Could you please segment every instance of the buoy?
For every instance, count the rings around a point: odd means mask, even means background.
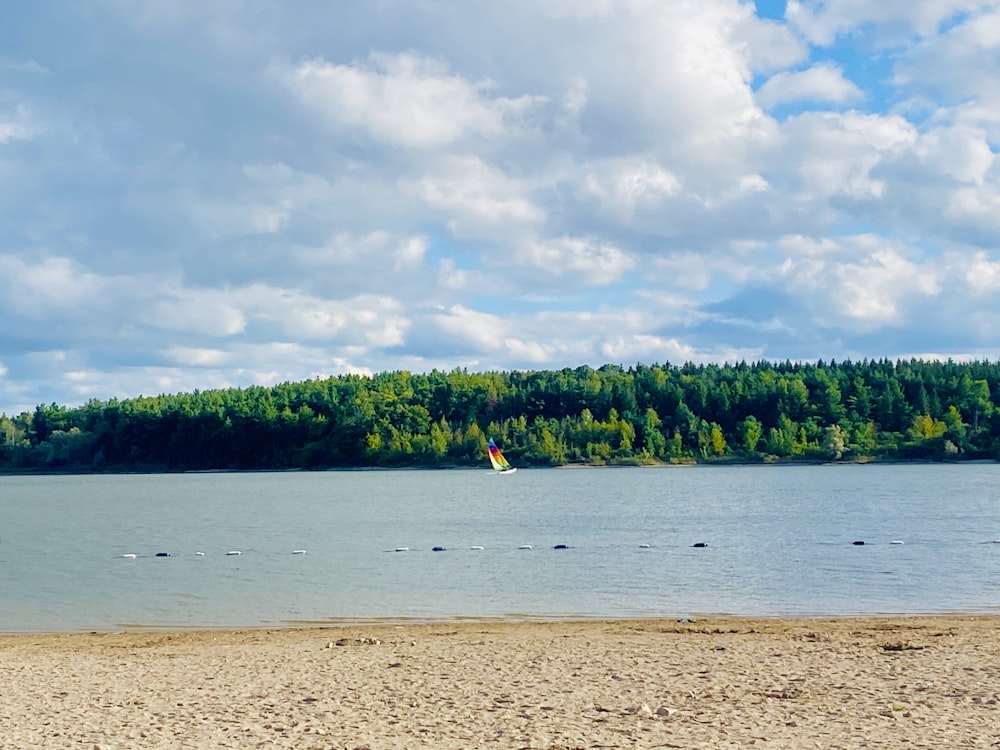
[[[236,556],[241,555],[241,551],[237,550],[232,550],[225,553],[229,556]]]
[[[896,545],[903,545],[905,541],[901,540],[894,540],[890,543]]]
[[[568,549],[568,545],[564,544],[557,544],[552,548],[557,550],[564,549]]]
[[[122,555],[123,558],[136,559],[137,555],[136,553],[126,553]]]
[[[639,546],[639,548],[643,548],[644,549],[650,548],[650,544],[646,543],[640,543]]]
[[[171,556],[170,553],[166,552],[157,552],[155,556],[158,557],[167,557]]]
[[[692,547],[697,548],[704,548],[708,546],[708,542],[697,542],[692,545]]]
[[[441,551],[445,551],[445,548],[442,546],[434,546],[431,550],[437,552]]]
[[[852,544],[856,546],[861,546],[865,545],[865,542],[860,540],[856,540],[858,541],[854,541]]]
[[[480,545],[474,545],[470,547],[470,550],[484,550],[484,547]]]
[[[296,549],[298,550],[293,550],[291,554],[295,554],[297,555],[306,553],[306,549]]]
[[[195,552],[196,556],[205,556],[205,552],[201,551]]]
[[[395,550],[397,552],[404,552],[409,551],[409,547],[396,547]]]
[[[532,549],[532,545],[526,544],[524,545],[520,545],[517,549],[524,550],[530,550]]]

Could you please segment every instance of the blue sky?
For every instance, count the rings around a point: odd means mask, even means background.
[[[62,404],[401,369],[552,369],[575,365],[918,357],[1000,359],[1000,1],[934,0],[739,2],[735,0],[511,0],[501,5],[442,0],[331,3],[320,0],[16,0],[0,10],[0,413],[16,414],[46,402]]]

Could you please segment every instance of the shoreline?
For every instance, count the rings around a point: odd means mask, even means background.
[[[762,748],[891,746],[988,747],[1000,745],[1000,615],[936,614],[841,617],[729,617],[580,620],[345,624],[311,627],[89,633],[0,634],[6,688],[0,701],[5,747],[171,748],[175,747],[345,749],[512,747],[525,748],[656,747]]]
[[[562,615],[521,613],[505,615],[459,615],[443,617],[396,616],[350,616],[315,619],[295,619],[248,624],[199,624],[122,622],[103,626],[85,625],[68,629],[53,628],[43,629],[7,630],[0,627],[0,639],[37,636],[52,637],[163,634],[181,635],[186,634],[233,632],[267,632],[341,630],[364,628],[389,628],[475,626],[586,625],[615,623],[623,626],[653,622],[692,625],[703,623],[769,623],[800,624],[820,622],[887,622],[938,619],[995,619],[1000,639],[1000,605],[986,609],[913,612],[886,612],[763,614],[747,614],[720,612],[694,612],[670,615]]]
[[[949,459],[904,459],[881,456],[873,456],[839,460],[829,459],[782,459],[777,461],[724,459],[707,461],[668,461],[601,463],[569,463],[553,465],[525,465],[516,467],[520,470],[570,470],[627,468],[644,469],[713,468],[738,467],[855,466],[959,465],[998,464],[1000,460],[995,458]],[[131,476],[187,475],[202,474],[321,473],[354,472],[465,471],[491,471],[487,466],[465,465],[360,466],[351,466],[316,468],[293,467],[281,468],[231,469],[127,470],[74,471],[38,470],[13,470],[0,468],[0,477]]]

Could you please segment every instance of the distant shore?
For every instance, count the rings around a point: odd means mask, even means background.
[[[997,459],[966,459],[944,460],[918,459],[897,459],[880,457],[843,460],[818,460],[808,459],[782,460],[773,462],[729,460],[701,462],[688,462],[608,463],[604,464],[586,463],[571,463],[555,465],[525,465],[517,468],[527,470],[564,470],[620,468],[654,469],[665,468],[773,467],[887,465],[897,466],[914,465],[976,465],[1000,463]],[[393,471],[441,471],[464,470],[491,472],[488,467],[460,465],[434,466],[368,466],[330,467],[318,469],[296,468],[272,469],[192,469],[173,471],[140,470],[130,471],[36,471],[14,471],[0,469],[0,476],[104,476],[127,475],[191,474],[307,473]]]
[[[295,748],[299,750],[414,748],[743,747],[994,747],[1000,740],[1000,616],[939,615],[904,617],[615,620],[575,622],[472,622],[203,631],[0,635],[5,682],[0,711],[4,728],[0,748],[176,748]]]

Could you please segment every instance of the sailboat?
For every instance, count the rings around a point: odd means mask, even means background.
[[[494,473],[501,474],[511,474],[518,470],[509,463],[491,437],[488,441],[488,457],[492,466]]]

